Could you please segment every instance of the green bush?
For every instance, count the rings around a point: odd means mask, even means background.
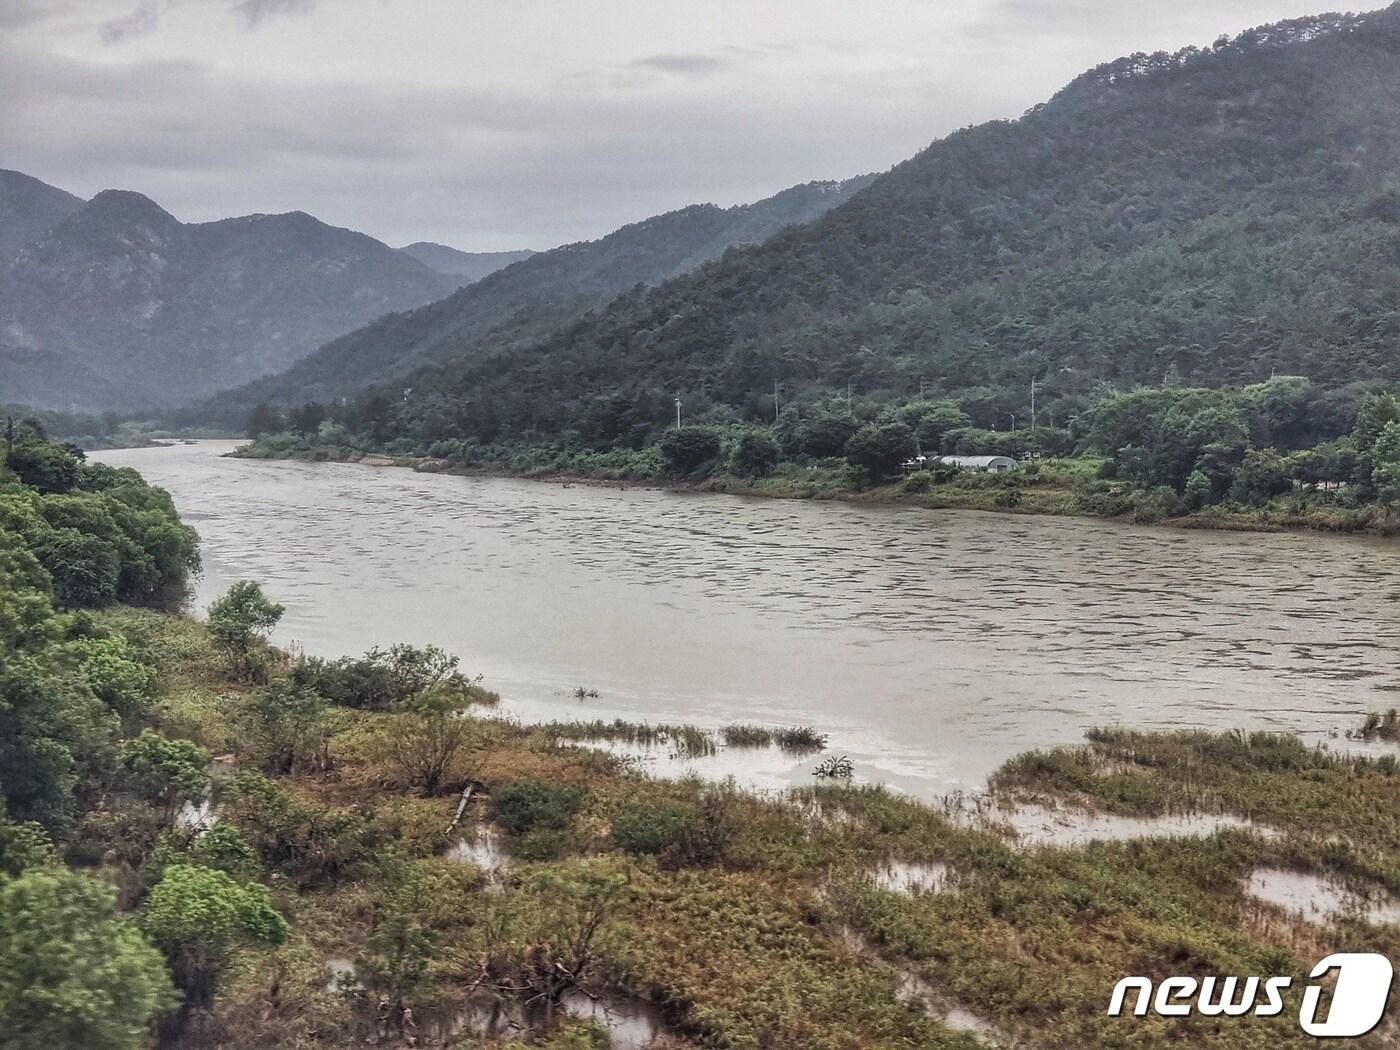
[[[611,831],[613,839],[620,848],[629,853],[659,855],[678,844],[695,828],[699,816],[693,806],[662,799],[641,799],[629,803],[626,808],[612,818]]]
[[[509,782],[494,792],[491,801],[492,816],[513,835],[523,835],[535,829],[561,829],[567,826],[582,804],[585,796],[583,788],[550,785],[531,778],[523,778]]]
[[[667,468],[672,474],[691,475],[699,472],[701,468],[717,460],[721,452],[721,439],[713,429],[706,427],[689,426],[676,428],[667,432],[661,440],[660,449]]]
[[[777,466],[780,458],[780,449],[778,443],[769,432],[756,430],[744,433],[740,438],[733,456],[733,469],[736,474],[748,477],[765,477],[773,473]]]
[[[1174,490],[1166,486],[1158,486],[1146,491],[1135,492],[1132,497],[1132,505],[1134,520],[1140,523],[1155,523],[1178,514],[1181,508],[1181,502]]]

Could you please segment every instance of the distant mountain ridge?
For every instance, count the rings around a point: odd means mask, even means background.
[[[477,282],[497,270],[526,259],[537,253],[529,250],[469,253],[444,245],[431,242],[416,242],[398,250],[438,272],[462,278],[464,284]]]
[[[413,393],[375,426],[377,437],[413,448],[448,439],[558,441],[603,448],[655,439],[672,417],[672,398],[682,396],[697,420],[712,406],[718,417],[770,421],[775,383],[788,404],[845,405],[848,390],[892,404],[930,393],[957,398],[983,427],[1003,426],[1027,413],[1031,382],[1039,382],[1039,408],[1063,422],[1104,384],[1247,384],[1280,374],[1304,375],[1327,387],[1394,379],[1400,364],[1400,36],[1400,4],[1371,14],[1296,19],[1172,54],[1135,55],[1095,68],[1020,119],[967,128],[936,142],[821,216],[644,291],[633,291],[537,340],[489,357],[462,352],[393,382]]]
[[[327,400],[350,394],[371,383],[405,375],[417,367],[462,357],[486,356],[528,346],[633,288],[656,284],[715,260],[731,248],[760,243],[786,228],[811,221],[851,197],[875,177],[863,176],[839,182],[817,182],[796,186],[753,204],[722,208],[712,204],[696,205],[630,224],[598,240],[567,245],[537,254],[496,272],[443,300],[410,312],[384,317],[363,329],[335,340],[287,371],[221,396],[214,411],[232,418],[261,401]]]
[[[17,171],[0,169],[0,271],[11,261],[21,248],[82,208],[85,202],[81,198]]]
[[[0,399],[56,408],[125,408],[172,404],[284,368],[336,335],[383,314],[420,305],[446,295],[461,283],[363,234],[332,227],[300,211],[185,225],[141,193],[108,189],[87,202],[18,173],[0,171],[0,246],[15,246],[0,262],[0,339],[12,361],[28,351],[38,360],[71,362],[68,368],[51,368],[48,382],[31,366],[23,391],[13,368],[0,373]],[[110,397],[94,389],[90,376],[104,377],[110,385]]]

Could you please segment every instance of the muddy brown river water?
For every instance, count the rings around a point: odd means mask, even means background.
[[[397,641],[440,644],[505,696],[503,712],[529,720],[620,718],[717,726],[737,722],[816,725],[862,776],[925,797],[978,787],[1013,752],[1076,741],[1094,725],[1279,729],[1331,743],[1367,711],[1400,704],[1400,541],[1319,535],[1186,532],[1085,520],[871,507],[417,474],[404,469],[222,459],[234,442],[200,444],[98,453],[103,462],[132,466],[173,494],[182,514],[202,535],[205,570],[194,604],[198,613],[236,578],[257,578],[288,610],[275,639],[320,655],[342,655]],[[698,759],[707,774],[730,772],[760,787],[807,782],[813,762],[769,750]],[[661,755],[658,771],[676,772],[688,763]]]

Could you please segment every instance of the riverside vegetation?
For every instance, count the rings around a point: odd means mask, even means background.
[[[1018,756],[994,778],[990,800],[929,807],[850,779],[839,757],[823,764],[838,774],[782,796],[744,793],[731,784],[648,779],[623,758],[581,745],[595,738],[678,747],[776,746],[815,754],[826,742],[815,730],[738,726],[719,731],[606,723],[533,727],[492,716],[495,694],[440,650],[400,645],[334,661],[279,652],[266,639],[283,610],[253,582],[234,585],[200,623],[172,611],[197,560],[195,540],[163,495],[130,472],[95,466],[28,426],[11,436],[0,492],[0,1049],[177,1047],[608,1047],[607,1014],[579,1007],[597,1002],[657,1019],[656,1047],[814,1048],[1163,1047],[1185,1040],[1224,1050],[1310,1046],[1290,1018],[1108,1018],[1112,986],[1125,975],[1302,975],[1329,950],[1400,952],[1400,927],[1353,914],[1306,919],[1248,894],[1250,873],[1281,868],[1331,879],[1370,899],[1400,891],[1397,760],[1334,755],[1280,735],[1094,732],[1085,746]],[[1193,811],[1238,815],[1240,827],[1209,834],[1035,847],[1004,830],[999,807],[1021,799],[1137,817]],[[936,888],[894,888],[877,875],[894,863],[940,870]]]
[[[1173,54],[1133,55],[1091,70],[1018,119],[961,129],[879,176],[826,213],[650,287],[631,288],[565,322],[539,327],[537,309],[502,319],[463,298],[393,318],[329,345],[291,374],[213,400],[183,421],[239,427],[250,417],[264,454],[381,455],[437,459],[455,468],[694,479],[738,489],[818,494],[886,483],[917,447],[925,452],[1093,457],[1038,477],[942,483],[938,472],[882,494],[940,505],[1041,509],[1342,528],[1388,529],[1393,501],[1375,472],[1375,433],[1358,426],[1366,397],[1387,395],[1400,284],[1397,104],[1400,99],[1400,4],[1376,12],[1289,20]],[[678,399],[688,428],[672,433]]]
[[[1241,388],[1203,389],[1176,385],[1107,392],[1086,400],[1064,428],[1038,426],[999,431],[977,426],[978,400],[923,399],[909,402],[819,400],[790,405],[770,428],[732,422],[675,426],[640,448],[600,450],[540,440],[485,444],[469,439],[378,439],[373,406],[362,401],[329,408],[313,403],[284,415],[265,405],[248,422],[252,444],[238,453],[248,457],[353,460],[379,454],[421,469],[662,482],[735,492],[808,498],[855,498],[907,502],[924,506],[1092,515],[1221,527],[1307,527],[1338,531],[1395,531],[1400,522],[1400,403],[1394,391],[1373,382],[1326,390],[1301,377],[1284,376]],[[1019,470],[993,476],[936,463],[939,454],[1020,456]],[[920,453],[931,458],[913,470]]]

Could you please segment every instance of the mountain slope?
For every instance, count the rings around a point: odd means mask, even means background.
[[[220,398],[220,411],[232,420],[261,400],[289,402],[342,397],[370,383],[402,375],[423,363],[498,352],[529,345],[636,285],[652,285],[711,260],[732,246],[760,242],[787,226],[803,223],[841,203],[870,180],[866,177],[840,182],[820,182],[794,187],[757,203],[724,209],[711,205],[693,206],[623,227],[600,240],[562,246],[501,270],[439,302],[408,313],[386,317],[321,349],[286,372]]]
[[[26,245],[82,208],[83,199],[16,171],[0,169],[0,267],[7,263]]]
[[[890,399],[911,398],[920,388],[999,401],[986,426],[1023,411],[1030,380],[1039,379],[1042,409],[1060,399],[1066,412],[1099,383],[1157,383],[1172,377],[1208,384],[1266,379],[1272,370],[1305,374],[1327,384],[1394,375],[1400,332],[1400,6],[1369,15],[1296,20],[1174,55],[1137,55],[1092,71],[1019,120],[974,127],[936,143],[821,218],[647,292],[630,294],[538,344],[487,359],[465,358],[405,379],[414,395],[387,433],[412,438],[565,435],[594,446],[636,440],[665,426],[678,393],[699,411],[716,402],[751,419],[771,418],[773,383],[781,384],[784,401],[853,390]],[[469,402],[446,426],[441,405]]]
[[[500,269],[528,258],[536,253],[529,250],[478,253],[470,253],[432,242],[417,242],[398,249],[429,268],[441,273],[462,278],[464,283],[473,283]]]
[[[118,385],[146,390],[150,404],[172,403],[287,367],[326,340],[387,312],[415,306],[447,294],[457,282],[365,235],[329,226],[303,213],[256,215],[202,224],[183,224],[140,193],[105,191],[19,251],[0,274],[0,342],[70,358]],[[110,407],[104,398],[81,407]]]
[[[146,405],[148,398],[144,391],[115,377],[100,375],[73,358],[43,350],[25,349],[0,345],[0,403],[67,412],[93,405],[103,405],[114,411],[137,411]]]

